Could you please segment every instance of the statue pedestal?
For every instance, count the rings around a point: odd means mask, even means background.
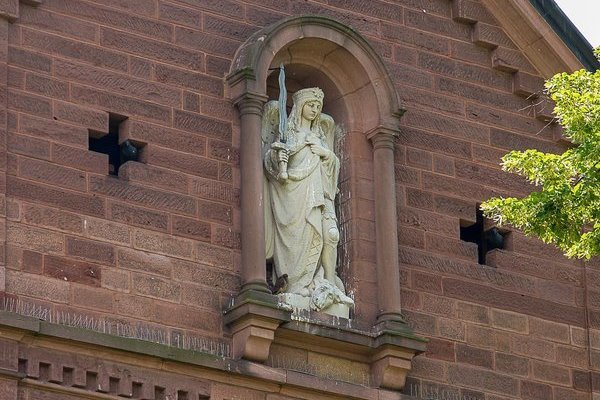
[[[299,310],[310,310],[310,297],[307,297],[296,294],[290,293],[283,293],[278,295],[278,298],[280,302],[291,307],[292,309]],[[322,313],[347,319],[349,319],[349,315],[350,307],[345,304],[337,303],[339,304],[334,304],[320,311]]]
[[[391,390],[401,390],[404,385],[412,364],[412,359],[425,350],[426,340],[417,336],[407,324],[399,321],[386,322],[371,328],[357,324],[358,322],[312,312],[308,310],[302,310],[292,314],[292,321],[282,323],[277,329],[268,363],[276,367],[285,368],[289,365],[301,372],[344,382],[349,382],[366,386],[383,388]],[[316,370],[313,359],[323,361]]]
[[[232,335],[234,357],[267,364],[273,367],[297,371],[322,378],[399,391],[404,386],[406,377],[411,368],[412,358],[425,350],[426,340],[415,335],[410,327],[403,320],[385,320],[372,327],[363,326],[345,317],[349,311],[347,305],[337,304],[317,313],[309,309],[310,298],[291,294],[273,295],[248,289],[235,297],[224,314],[224,320]]]

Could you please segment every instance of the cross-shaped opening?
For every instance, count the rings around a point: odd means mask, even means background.
[[[490,221],[483,216],[483,213],[478,204],[476,215],[476,222],[461,220],[460,235],[460,239],[463,241],[474,243],[478,245],[478,263],[483,265],[486,264],[486,254],[490,251],[496,249],[503,249],[505,246],[505,237],[507,233],[500,231],[497,227],[493,226],[490,227]]]
[[[118,172],[121,165],[128,161],[138,161],[141,148],[141,146],[132,144],[128,139],[119,144],[119,134],[121,123],[127,119],[127,117],[110,113],[109,116],[109,132],[100,134],[90,130],[89,141],[89,150],[108,155],[109,159],[109,174],[118,176]]]

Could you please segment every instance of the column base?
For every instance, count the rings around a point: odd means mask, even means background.
[[[269,294],[271,294],[271,292],[267,285],[265,281],[256,281],[252,282],[249,282],[243,285],[241,289],[241,292],[245,292],[249,291],[254,292],[259,292]]]
[[[406,333],[411,334],[412,332],[406,321],[405,317],[401,314],[393,313],[395,314],[388,314],[381,316],[379,316],[375,324],[371,329],[373,333],[378,334],[390,333],[393,334]]]

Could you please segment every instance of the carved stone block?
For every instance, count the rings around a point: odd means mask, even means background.
[[[281,321],[250,314],[232,325],[233,339],[233,354],[234,358],[241,358],[253,361],[262,362],[267,360],[271,343],[274,339],[275,332]]]
[[[269,355],[270,346],[274,339],[276,330],[282,322],[289,321],[291,317],[291,312],[278,306],[276,297],[266,293],[249,290],[240,294],[233,302],[231,307],[225,311],[225,324],[230,327],[233,337],[233,357],[237,359],[244,359],[259,362],[265,362]]]
[[[373,356],[373,360],[371,364],[371,381],[373,386],[394,390],[399,390],[404,387],[407,375],[411,368],[411,362],[416,353],[409,351],[401,351],[390,349],[386,349],[377,353]]]

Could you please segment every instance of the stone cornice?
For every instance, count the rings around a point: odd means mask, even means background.
[[[600,63],[593,54],[593,48],[583,35],[553,0],[528,0],[537,9],[540,14],[548,23],[588,70],[595,70],[600,68]]]
[[[499,22],[513,41],[545,78],[548,78],[559,72],[571,72],[585,67],[570,49],[532,5],[529,0],[481,0]]]
[[[162,344],[115,336],[83,329],[54,324],[33,318],[7,312],[0,311],[0,335],[3,339],[41,348],[56,349],[79,354],[83,351],[88,356],[102,354],[102,359],[134,365],[139,367],[164,369],[183,376],[196,377],[231,384],[233,375],[243,379],[235,378],[238,385],[247,385],[255,389],[259,386],[265,390],[277,390],[281,387],[287,386],[312,397],[322,394],[328,396],[350,399],[378,399],[402,400],[411,398],[398,393],[346,382],[338,381],[333,386],[327,379],[294,371],[288,371],[251,362],[171,347]],[[54,384],[50,384],[27,378],[22,374],[7,370],[0,370],[0,376],[20,380],[25,384],[32,386],[44,385],[45,390],[49,389],[66,394],[84,394],[91,398],[104,398],[101,393]]]

